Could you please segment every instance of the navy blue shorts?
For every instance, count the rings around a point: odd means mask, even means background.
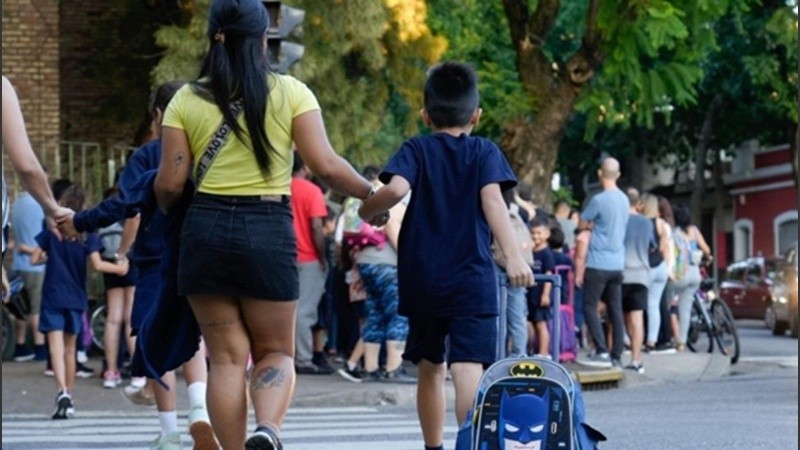
[[[448,365],[461,362],[475,362],[483,364],[484,369],[497,360],[497,315],[479,315],[446,318],[420,317],[409,317],[409,331],[403,358],[416,364],[423,359],[435,364],[440,364],[446,361]]]
[[[134,264],[130,264],[129,272],[124,276],[120,276],[113,274],[104,273],[103,276],[105,289],[107,290],[115,288],[122,288],[135,286],[137,284],[138,274],[138,270]],[[103,260],[114,263],[114,261]]]
[[[52,308],[43,306],[40,313],[39,332],[45,333],[52,331],[62,331],[69,334],[78,335],[82,332],[82,317],[83,311],[63,308]]]
[[[543,322],[552,319],[552,306],[543,307],[538,305],[529,310],[528,319],[531,323]]]
[[[290,301],[299,299],[299,285],[295,238],[291,208],[288,195],[277,199],[262,199],[257,196],[224,196],[199,193],[194,197],[185,217],[180,239],[180,252],[178,266],[178,292],[182,295],[225,295],[277,301]]]

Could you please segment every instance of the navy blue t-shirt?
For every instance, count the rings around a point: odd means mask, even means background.
[[[534,275],[540,274],[538,275],[546,274],[547,272],[554,273],[555,265],[555,261],[553,253],[549,246],[541,250],[533,252],[533,256],[534,262],[532,267]],[[529,288],[527,294],[529,307],[534,306],[539,307],[541,303],[541,298],[545,284],[546,283],[536,283],[533,287]]]
[[[564,270],[559,273],[562,279],[561,292],[561,304],[569,304],[569,271]],[[568,266],[569,268],[574,270],[574,264],[572,260],[568,255],[561,251],[552,250],[553,258],[554,256],[555,266]]]
[[[103,248],[97,235],[90,233],[86,234],[85,242],[64,240],[59,241],[50,230],[46,229],[36,236],[37,245],[46,252],[47,258],[45,269],[45,276],[42,288],[42,308],[62,308],[82,311],[87,308],[87,295],[86,291],[87,279],[87,257],[94,252],[101,252]]]
[[[490,250],[491,232],[481,205],[480,190],[491,183],[499,183],[502,191],[516,186],[516,178],[506,160],[495,144],[484,138],[463,135],[456,137],[442,132],[428,136],[419,136],[406,141],[388,163],[380,177],[382,182],[388,183],[393,176],[400,176],[410,183],[412,194],[402,224],[399,236],[398,263],[399,313],[406,316],[431,317],[449,317],[484,314],[498,314],[497,283],[494,265]]]

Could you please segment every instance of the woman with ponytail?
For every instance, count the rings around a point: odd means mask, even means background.
[[[343,195],[366,199],[373,188],[330,146],[315,95],[302,83],[293,77],[270,72],[267,55],[268,13],[260,0],[213,0],[209,13],[209,48],[197,80],[178,91],[167,109],[163,123],[163,153],[154,187],[159,206],[166,211],[178,204],[190,176],[197,185],[182,228],[178,273],[178,293],[187,296],[199,324],[210,355],[207,401],[212,426],[223,448],[282,449],[278,434],[292,398],[295,380],[293,357],[298,286],[295,239],[289,198],[294,144],[299,154],[319,179]],[[249,353],[253,361],[250,390],[256,418],[256,431],[247,439],[246,367]]]

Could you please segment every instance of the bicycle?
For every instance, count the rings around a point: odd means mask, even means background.
[[[704,280],[699,288],[695,293],[693,302],[687,341],[687,347],[694,352],[699,352],[705,350],[709,353],[713,352],[715,341],[722,355],[730,356],[732,365],[736,363],[740,356],[740,342],[732,312],[722,299],[718,298],[712,288],[712,280]]]

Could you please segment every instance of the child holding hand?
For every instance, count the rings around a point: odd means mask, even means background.
[[[39,331],[46,334],[52,366],[58,391],[53,419],[64,419],[74,414],[74,405],[70,393],[74,386],[76,367],[76,340],[82,329],[82,313],[87,309],[88,299],[86,290],[87,278],[87,257],[94,269],[100,272],[124,276],[130,268],[126,259],[119,264],[101,260],[102,245],[96,234],[87,234],[80,240],[60,240],[50,229],[45,229],[35,238],[39,246],[33,249],[31,259],[33,264],[46,263],[46,269],[42,292],[42,301]],[[59,205],[68,207],[75,211],[83,210],[86,195],[79,186],[73,184],[64,192],[59,201]]]

